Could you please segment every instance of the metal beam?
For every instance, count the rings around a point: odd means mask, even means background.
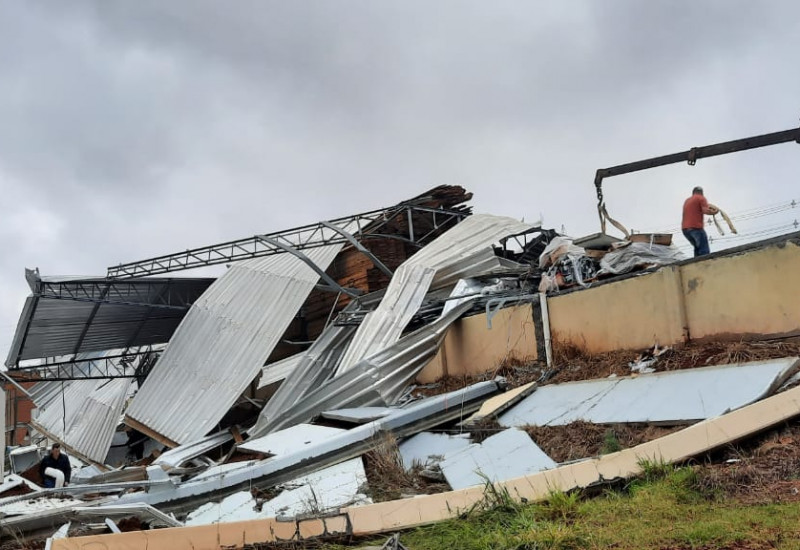
[[[281,249],[295,256],[303,262],[319,275],[322,280],[329,286],[354,298],[358,296],[359,294],[345,288],[340,285],[322,269],[318,266],[306,255],[292,246],[281,242],[274,238],[265,235],[261,235],[257,237],[273,246]]]
[[[698,159],[716,156],[794,141],[800,144],[800,128],[783,131],[694,148],[681,152],[628,163],[597,170],[595,178],[595,185],[600,193],[603,178],[631,173],[648,169],[686,161],[690,165],[694,165]],[[602,200],[602,194],[598,197]]]
[[[72,354],[78,354],[82,344],[102,303],[106,296],[111,285],[107,283],[99,297],[82,329],[81,333],[74,346]]]
[[[623,229],[610,219],[606,211],[602,187],[603,178],[626,174],[685,161],[692,167],[700,159],[769,146],[793,141],[800,144],[800,128],[788,130],[720,143],[699,147],[694,147],[686,151],[628,163],[597,170],[594,181],[598,202],[598,212],[600,216],[601,227],[604,232],[606,219]]]
[[[257,236],[156,257],[141,261],[117,265],[108,268],[107,277],[117,279],[154,275],[206,266],[218,265],[286,252]],[[339,227],[359,227],[353,234],[356,239],[362,240],[368,238],[402,238],[397,235],[385,235],[380,232],[396,220],[399,215],[409,213],[419,216],[430,216],[434,221],[445,216],[445,223],[439,222],[439,227],[451,220],[458,222],[470,215],[468,210],[450,210],[410,205],[399,205],[391,208],[382,209],[328,221],[327,224]],[[337,231],[332,230],[328,225],[319,222],[292,229],[269,233],[264,236],[289,244],[297,250],[302,250],[334,244],[346,244],[350,242],[347,238]],[[419,238],[412,241],[416,244],[426,244]]]
[[[64,381],[86,379],[100,379],[137,378],[146,375],[152,367],[160,352],[149,349],[145,349],[123,354],[81,360],[76,359],[26,366],[19,366],[5,373],[8,378],[17,378],[21,381]],[[139,363],[135,369],[125,369],[134,361]]]
[[[324,221],[321,224],[338,233],[345,237],[357,250],[363,254],[379,269],[391,279],[393,272],[386,266],[371,252],[360,243],[353,235],[342,228]]]

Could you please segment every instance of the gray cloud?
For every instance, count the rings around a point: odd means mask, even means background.
[[[595,168],[797,125],[800,79],[795,57],[800,48],[800,7],[793,1],[607,2],[249,2],[24,2],[0,0],[0,185],[4,214],[0,221],[0,350],[5,349],[27,290],[21,268],[37,265],[47,274],[99,274],[108,265],[388,205],[440,183],[460,183],[474,192],[477,210],[537,219],[579,235],[597,230],[592,180]],[[681,201],[694,183],[704,184],[710,198],[732,212],[795,197],[800,155],[787,146],[609,180],[605,186],[612,213],[634,228],[675,226]]]

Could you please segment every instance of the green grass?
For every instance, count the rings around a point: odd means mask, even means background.
[[[677,468],[667,465],[649,463],[642,478],[592,498],[581,499],[577,493],[552,493],[545,503],[526,505],[517,503],[500,491],[490,491],[484,511],[472,511],[463,518],[416,529],[401,534],[401,542],[412,550],[479,550],[502,549],[531,550],[566,550],[590,548],[649,549],[759,549],[763,548],[800,549],[800,503],[757,505],[746,506],[738,502],[716,499],[697,491],[695,471],[688,467]]]

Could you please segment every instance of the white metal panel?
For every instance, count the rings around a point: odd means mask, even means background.
[[[362,459],[355,458],[321,470],[286,483],[287,490],[262,505],[261,517],[292,517],[305,514],[321,515],[347,505],[371,503],[371,500],[361,493],[362,487],[366,485],[367,481]]]
[[[436,239],[401,265],[395,272],[378,308],[366,316],[345,353],[337,370],[337,374],[347,371],[361,360],[371,356],[397,341],[405,328],[422,303],[428,290],[456,283],[459,279],[504,269],[506,263],[494,255],[491,246],[504,237],[531,229],[531,225],[522,223],[510,218],[483,214],[471,216]]]
[[[258,385],[258,389],[262,388],[285,379],[289,377],[297,368],[302,361],[305,354],[302,352],[264,366],[262,370]]]
[[[398,448],[405,469],[409,470],[417,463],[425,467],[440,463],[447,454],[467,448],[471,445],[469,434],[465,433],[453,435],[440,433],[422,432],[411,437],[401,443]]]
[[[447,481],[454,490],[485,484],[487,480],[494,483],[528,475],[542,470],[554,468],[558,465],[540,449],[525,432],[517,429],[508,429],[488,438],[481,444],[474,444],[464,449],[447,454],[440,464],[441,469]]]
[[[166,470],[179,467],[186,462],[196,457],[206,453],[232,440],[234,436],[228,431],[223,431],[202,438],[191,443],[185,444],[162,453],[152,464],[161,466]]]
[[[473,305],[470,301],[458,306],[443,317],[405,336],[400,340],[369,358],[361,361],[353,368],[340,375],[326,381],[304,395],[302,399],[279,409],[271,399],[260,414],[257,423],[247,431],[254,438],[302,422],[308,422],[324,411],[337,408],[363,406],[384,406],[395,403],[405,390],[408,384],[438,350],[449,326]]]
[[[168,439],[181,444],[201,438],[215,426],[259,372],[293,318],[319,279],[319,275],[298,258],[288,253],[237,263],[214,283],[191,308],[127,411],[129,417]],[[304,251],[308,258],[323,270],[327,268],[343,246],[333,245]]]
[[[321,412],[321,417],[331,420],[354,424],[362,424],[376,420],[397,412],[398,409],[386,407],[366,406],[365,407],[345,408]]]
[[[753,402],[770,394],[800,365],[798,358],[792,357],[737,365],[717,366],[641,375],[636,377],[612,378],[543,386],[498,418],[502,426],[546,425],[563,425],[580,420],[597,423],[686,422],[715,417]]]
[[[189,514],[186,519],[185,525],[189,526],[202,525],[207,525],[237,521],[244,521],[253,519],[257,519],[260,515],[256,508],[256,500],[249,491],[242,491],[229,496],[224,499],[219,503],[213,502],[206,503]]]
[[[80,457],[96,463],[103,463],[110,448],[115,431],[120,422],[122,412],[125,401],[135,381],[131,379],[91,380],[76,380],[63,384],[63,390],[56,393],[45,392],[50,398],[45,400],[43,405],[39,405],[38,413],[32,424],[38,429],[47,435],[60,441]],[[61,390],[62,382],[45,382],[36,385],[50,385],[56,389]]]
[[[343,432],[344,430],[337,428],[308,424],[298,424],[288,428],[274,432],[263,437],[247,440],[238,447],[244,450],[263,453],[278,456],[301,450],[307,446],[318,443]]]

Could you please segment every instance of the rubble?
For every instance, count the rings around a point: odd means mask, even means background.
[[[547,313],[561,291],[605,284],[606,277],[680,262],[671,247],[635,235],[622,243],[604,234],[575,240],[507,217],[476,213],[461,204],[470,197],[462,188],[443,186],[393,207],[109,268],[109,276],[75,279],[43,277],[36,270],[27,273],[33,294],[26,303],[6,366],[36,407],[27,423],[14,420],[13,440],[24,423],[29,445],[10,450],[11,473],[0,483],[0,536],[4,539],[47,541],[54,550],[88,548],[93,544],[210,548],[384,533],[455,516],[480,502],[487,482],[507,490],[512,499],[538,500],[555,490],[583,488],[638,474],[642,457],[675,462],[702,455],[800,414],[794,376],[800,365],[800,347],[790,340],[738,343],[692,342],[687,328],[684,342],[598,355],[551,338],[551,328],[564,321]],[[42,489],[37,466],[49,442],[61,442],[73,462],[72,484],[58,489]],[[218,279],[163,278],[170,271],[224,263],[231,267]],[[718,485],[717,469],[709,469],[704,484]]]

